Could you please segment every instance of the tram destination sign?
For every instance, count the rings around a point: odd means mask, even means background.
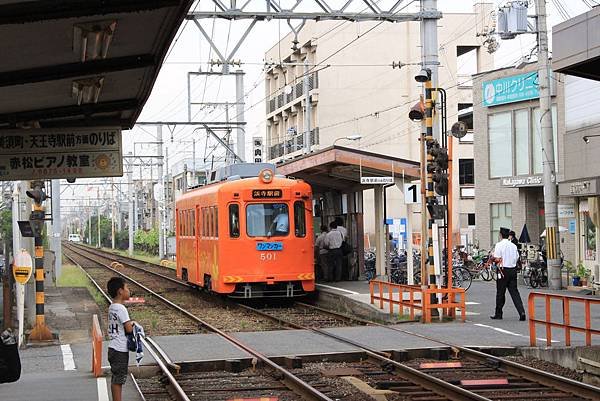
[[[30,180],[38,179],[110,177],[123,175],[122,142],[121,129],[114,127],[86,127],[82,128],[16,130],[0,130],[0,180],[4,181],[25,179]]]
[[[260,190],[254,189],[256,190],[252,190],[252,198],[255,199],[264,199],[277,198],[281,198],[282,196],[282,190],[280,189],[266,190]]]

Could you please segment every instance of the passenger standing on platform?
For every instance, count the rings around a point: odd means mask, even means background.
[[[122,386],[126,381],[128,370],[129,350],[128,350],[126,333],[132,333],[134,321],[131,320],[123,302],[129,299],[130,293],[128,286],[121,277],[112,277],[107,284],[107,290],[113,301],[108,310],[108,333],[110,340],[108,348],[108,360],[110,364],[112,373],[111,384],[112,401],[121,401],[122,397]]]
[[[525,321],[526,317],[523,305],[517,286],[517,270],[516,266],[519,258],[517,247],[508,239],[510,231],[506,228],[500,228],[501,241],[496,244],[493,256],[496,262],[500,266],[498,274],[497,284],[496,303],[495,314],[489,318],[494,319],[502,319],[503,311],[503,307],[505,303],[505,295],[507,287],[514,304],[519,314],[521,321]]]
[[[327,262],[327,255],[328,251],[325,246],[325,238],[328,232],[328,227],[325,225],[321,225],[320,228],[321,231],[315,242],[315,254],[318,265],[317,276],[318,279],[322,279],[326,281],[330,276],[328,271]]]
[[[333,281],[341,281],[342,277],[342,261],[343,255],[341,247],[343,240],[343,234],[338,230],[336,221],[335,220],[330,223],[330,229],[325,238],[325,245],[328,252],[327,254],[328,258],[328,277]]]
[[[342,218],[341,217],[337,217],[336,216],[335,221],[337,225],[337,230],[341,232],[343,236],[343,240],[346,241],[347,239],[347,230],[343,225],[344,223]]]

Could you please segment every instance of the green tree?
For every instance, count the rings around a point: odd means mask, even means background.
[[[110,219],[104,216],[100,216],[100,233],[101,245],[104,247],[110,247],[112,244],[112,223]],[[98,220],[97,216],[93,216],[91,223],[91,230],[88,234],[89,226],[86,225],[85,231],[86,233],[85,238],[91,237],[91,245],[96,246],[98,243]]]
[[[12,211],[9,207],[8,209],[4,209],[0,211],[0,233],[1,239],[7,243],[7,245],[12,245]]]
[[[134,248],[141,251],[152,254],[158,254],[159,239],[158,230],[155,228],[147,231],[141,230],[136,230],[134,237]]]

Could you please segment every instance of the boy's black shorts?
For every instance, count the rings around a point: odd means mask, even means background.
[[[112,375],[111,382],[113,384],[124,384],[126,381],[128,370],[129,352],[123,352],[117,351],[111,348],[108,348],[108,360],[110,364],[111,368]]]

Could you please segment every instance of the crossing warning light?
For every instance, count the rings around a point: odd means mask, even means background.
[[[13,269],[13,275],[16,282],[20,284],[25,284],[31,278],[32,272],[33,262],[31,256],[25,249],[21,249],[21,251],[16,254],[14,258]]]

